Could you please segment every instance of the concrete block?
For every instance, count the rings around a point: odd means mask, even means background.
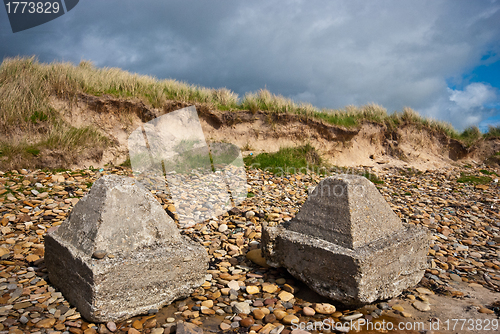
[[[89,193],[76,204],[68,219],[56,229],[45,236],[45,261],[49,274],[49,279],[78,310],[87,320],[95,322],[118,321],[159,308],[179,298],[187,296],[203,283],[208,265],[208,256],[204,248],[187,237],[180,234],[173,220],[167,215],[158,202],[146,189],[132,178],[111,175],[102,177],[95,182]]]
[[[405,289],[418,283],[422,277],[427,266],[426,257],[429,245],[429,233],[425,228],[403,225],[373,184],[364,177],[352,175],[342,175],[324,179],[313,191],[295,218],[288,222],[278,226],[264,225],[262,237],[263,253],[269,265],[276,267],[285,267],[291,274],[305,282],[310,288],[319,294],[348,305],[361,305],[397,296]]]

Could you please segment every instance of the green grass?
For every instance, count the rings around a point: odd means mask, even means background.
[[[493,175],[498,176],[498,174],[494,172],[482,169],[481,168],[480,172],[485,175]]]
[[[285,174],[306,173],[310,171],[319,171],[320,173],[326,170],[326,166],[324,164],[322,159],[314,147],[309,144],[303,146],[297,147],[280,148],[279,152],[273,153],[262,153],[255,156],[248,156],[244,158],[245,165],[251,168],[255,168],[270,172],[274,174]]]
[[[381,180],[374,174],[372,174],[368,172],[365,173],[361,175],[365,177],[373,183],[376,184],[382,184],[385,182]]]
[[[463,173],[462,172],[460,178],[457,179],[457,182],[462,183],[482,184],[487,184],[491,182],[493,178],[486,176],[480,176]]]
[[[489,131],[483,136],[486,138],[496,138],[500,137],[500,126],[495,126],[497,127],[491,126],[489,126]]]

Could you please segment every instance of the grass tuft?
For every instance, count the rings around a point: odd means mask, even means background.
[[[306,173],[311,170],[317,170],[321,171],[325,166],[322,159],[314,147],[309,144],[303,145],[305,146],[281,148],[278,152],[272,153],[262,153],[255,156],[248,156],[244,158],[245,165],[249,167],[256,168],[276,174],[294,174],[299,172]]]

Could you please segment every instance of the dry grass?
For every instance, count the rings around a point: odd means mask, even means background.
[[[96,68],[91,62],[83,61],[77,66],[71,63],[63,63],[59,62],[48,64],[38,62],[35,57],[5,58],[0,67],[0,136],[0,146],[4,148],[0,153],[0,168],[2,156],[5,161],[5,152],[18,151],[14,146],[22,147],[33,152],[47,148],[56,148],[65,151],[73,150],[77,145],[80,149],[104,147],[110,143],[93,128],[77,129],[64,122],[56,110],[51,107],[48,99],[54,95],[72,101],[81,93],[98,96],[109,95],[114,97],[139,99],[153,108],[161,108],[173,100],[208,105],[211,109],[228,110],[248,110],[255,112],[261,110],[273,113],[294,113],[306,118],[320,119],[331,124],[347,127],[355,127],[366,121],[386,124],[390,129],[405,124],[411,124],[431,128],[450,137],[460,139],[468,144],[482,137],[482,135],[472,137],[470,131],[459,135],[450,124],[424,118],[410,108],[404,108],[402,112],[388,114],[385,108],[375,104],[369,104],[361,107],[349,106],[339,110],[319,109],[307,103],[298,103],[288,98],[273,94],[267,90],[247,94],[240,100],[237,94],[225,88],[213,89],[192,85],[174,80],[159,80],[153,77],[130,73],[117,68]],[[490,137],[499,131],[491,131]],[[15,136],[17,144],[13,144]]]

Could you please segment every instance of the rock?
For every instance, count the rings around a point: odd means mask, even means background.
[[[429,232],[423,228],[412,226],[404,226],[374,185],[367,178],[354,175],[340,175],[323,179],[310,195],[296,216],[288,222],[275,226],[264,225],[262,236],[263,253],[268,263],[274,267],[286,267],[290,273],[304,282],[313,290],[319,294],[348,305],[363,305],[379,299],[387,299],[397,296],[405,289],[418,283],[423,276],[427,265],[426,257],[429,246]],[[325,270],[323,263],[328,263],[333,270]]]
[[[418,310],[424,312],[430,311],[430,309],[431,309],[429,304],[419,301],[414,301],[412,305]]]
[[[326,303],[319,303],[314,305],[314,311],[320,314],[327,314],[325,315],[333,314],[336,310],[336,309],[333,305]]]
[[[263,285],[262,288],[263,291],[269,293],[274,293],[278,290],[278,286],[277,286],[274,284],[270,284],[266,285]]]
[[[184,321],[180,321],[177,323],[177,327],[176,334],[201,334],[203,333],[203,329],[199,327],[192,323],[182,322]]]
[[[245,318],[240,321],[240,326],[243,327],[249,327],[253,325],[255,321],[254,320],[253,318],[249,317]]]
[[[130,334],[140,334],[140,332],[134,328],[132,327],[130,328],[129,328],[127,333]]]
[[[421,294],[426,295],[430,295],[434,294],[433,292],[426,288],[418,287],[420,288],[416,288],[416,291],[420,293]]]
[[[167,215],[158,202],[150,193],[132,178],[106,174],[94,183],[89,193],[76,204],[68,219],[61,224],[58,229],[45,235],[45,261],[50,280],[77,309],[89,321],[104,322],[121,320],[159,308],[181,297],[187,296],[196,288],[205,282],[206,269],[208,268],[208,257],[204,248],[187,237],[180,234],[173,220]],[[113,254],[113,258],[94,259],[92,255],[97,250]]]
[[[109,322],[107,322],[106,326],[109,331],[114,332],[117,330],[117,327],[115,323],[111,321]]]
[[[277,319],[277,317],[272,313],[268,314],[264,317],[264,322],[267,323],[272,323],[276,321]]]
[[[224,322],[222,322],[219,326],[219,328],[223,331],[228,330],[232,328],[231,325],[228,324]]]
[[[298,325],[299,319],[297,316],[290,314],[283,317],[282,322],[287,325],[289,325],[293,323]]]
[[[286,291],[282,291],[278,294],[278,298],[283,301],[286,302],[294,298],[294,295]]]
[[[98,250],[96,251],[92,254],[92,256],[93,258],[100,259],[104,258],[106,255],[107,254],[106,251]]]
[[[55,324],[56,320],[57,319],[51,318],[45,318],[47,319],[43,319],[36,323],[35,326],[37,328],[50,328]]]
[[[229,282],[228,282],[227,286],[231,289],[237,291],[240,289],[240,285],[239,285],[238,281],[233,280]]]
[[[256,294],[260,292],[258,291],[260,291],[258,286],[247,286],[246,288],[246,292],[249,294]]]
[[[303,308],[302,311],[305,316],[314,316],[316,312],[315,311],[313,308],[309,307],[308,308],[307,306]]]
[[[163,328],[155,328],[151,330],[151,334],[163,334],[165,333],[165,329]]]
[[[273,314],[274,314],[277,320],[282,320],[286,315],[287,317],[288,313],[281,309],[278,309],[274,310]]]
[[[264,318],[265,316],[265,314],[262,310],[258,309],[254,309],[253,312],[252,312],[255,319],[260,320]]]
[[[246,258],[248,259],[254,263],[262,267],[268,267],[268,265],[265,258],[262,255],[262,250],[260,249],[255,249],[248,252],[247,251]]]
[[[219,232],[223,233],[228,230],[228,226],[225,224],[221,224],[218,229]]]
[[[233,312],[237,314],[249,314],[251,313],[250,304],[243,302],[238,302],[233,305]]]
[[[462,282],[462,280],[460,276],[455,274],[450,274],[450,277],[453,281],[458,282]]]
[[[483,307],[479,309],[478,312],[485,314],[494,314],[495,312],[493,310]]]
[[[340,320],[345,321],[352,321],[360,318],[364,315],[362,313],[356,312],[355,313],[347,315],[342,316],[340,319]]]

